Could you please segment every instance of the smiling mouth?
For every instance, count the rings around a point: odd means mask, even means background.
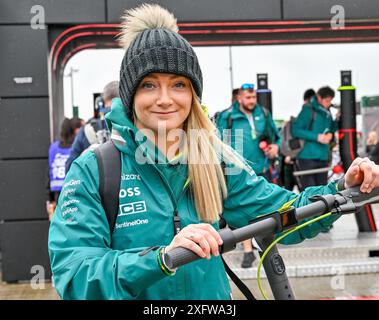
[[[172,114],[178,111],[171,111],[169,112],[151,112],[153,113],[161,115],[167,115]]]

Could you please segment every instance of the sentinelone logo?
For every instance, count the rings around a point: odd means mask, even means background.
[[[143,224],[148,224],[149,222],[149,220],[147,219],[136,219],[136,220],[129,222],[120,223],[119,225],[117,222],[115,228],[118,229],[123,228],[130,227]]]

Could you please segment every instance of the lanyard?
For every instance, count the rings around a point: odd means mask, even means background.
[[[253,114],[248,114],[250,115],[246,115],[250,125],[251,129],[251,135],[253,140],[255,140],[257,138],[256,131],[255,127]]]

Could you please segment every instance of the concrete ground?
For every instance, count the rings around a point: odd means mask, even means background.
[[[290,282],[295,295],[296,299],[305,300],[334,299],[354,299],[358,297],[362,297],[368,299],[379,299],[379,274],[364,274],[360,275],[345,275],[343,280],[335,277],[317,277],[295,278],[290,278]],[[44,288],[33,289],[29,283],[13,284],[7,284],[0,281],[0,300],[59,300],[60,298],[52,286],[51,282],[47,282]],[[258,300],[264,300],[258,288],[257,281],[254,279],[244,281]],[[245,298],[235,286],[234,283],[231,283],[234,300],[244,300]],[[262,279],[262,285],[269,299],[273,299],[270,289],[267,283],[266,279]]]

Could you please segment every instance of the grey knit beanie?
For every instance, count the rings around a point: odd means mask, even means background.
[[[157,5],[150,5],[144,4],[134,9],[126,11],[123,20],[120,43],[126,50],[121,66],[119,91],[121,99],[126,108],[127,116],[133,120],[133,103],[134,95],[139,84],[143,78],[149,74],[154,72],[178,74],[190,78],[195,91],[200,99],[202,95],[202,74],[196,54],[191,45],[182,36],[178,34],[178,28],[174,16],[166,10]]]

